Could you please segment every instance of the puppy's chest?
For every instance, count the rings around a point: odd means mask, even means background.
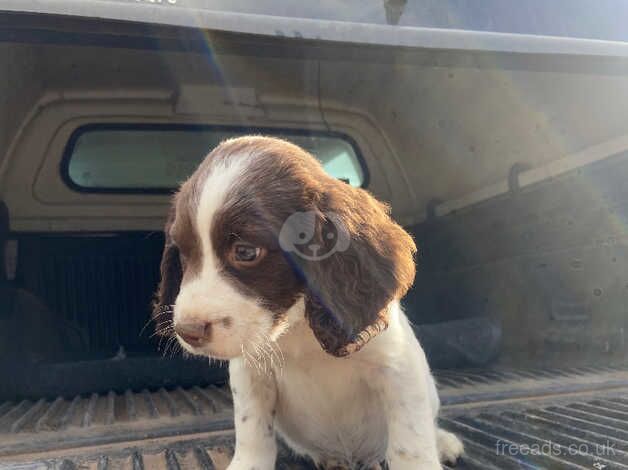
[[[348,360],[335,359],[319,361],[300,361],[296,363],[287,362],[282,373],[277,379],[277,391],[276,424],[279,431],[289,440],[307,450],[328,455],[339,454],[368,458],[382,451],[382,446],[386,441],[387,429],[381,399],[369,379],[369,374],[364,372],[360,365]]]

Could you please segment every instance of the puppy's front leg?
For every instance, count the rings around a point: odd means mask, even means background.
[[[415,340],[410,340],[406,349],[396,360],[384,367],[384,373],[379,376],[379,384],[387,414],[388,432],[388,441],[386,457],[390,470],[402,470],[411,469],[432,470],[441,468],[437,446],[437,430],[435,419],[438,408],[438,399],[424,353]]]
[[[234,457],[227,470],[273,470],[275,466],[277,447],[274,430],[274,409],[276,398],[276,387],[272,377],[260,374],[246,366],[241,358],[230,360],[229,369],[234,408],[234,420],[236,436],[236,444]]]
[[[388,444],[386,454],[386,459],[390,470],[402,470],[411,469],[432,470],[441,468],[438,455],[435,423],[434,416],[429,398],[420,385],[409,380],[395,380],[387,386],[387,398]],[[418,383],[423,381],[417,378]]]

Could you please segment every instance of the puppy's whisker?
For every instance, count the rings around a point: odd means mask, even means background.
[[[251,343],[258,357],[261,357],[261,350],[259,341],[260,337],[259,333],[256,333],[255,340]]]
[[[280,377],[283,373],[283,369],[285,364],[285,358],[281,349],[280,345],[276,342],[271,340],[269,343],[270,347],[273,349],[274,353],[278,359],[279,367],[279,373]]]
[[[165,345],[162,346],[161,341],[160,344],[160,348],[162,355],[162,357],[166,357],[165,356],[170,338],[166,338],[165,341]]]
[[[151,338],[157,335],[164,336],[166,332],[167,333],[171,333],[175,331],[172,325],[166,325],[166,326],[155,330],[149,337],[150,338]]]
[[[139,336],[141,336],[146,328],[154,321],[157,320],[154,318],[149,318],[151,319],[147,320],[141,329],[138,335]]]
[[[158,347],[161,351],[161,349],[164,345],[164,341],[166,342],[166,346],[170,338],[174,336],[174,334],[170,333],[169,334],[161,335],[159,340]]]
[[[245,364],[247,364],[253,367],[257,370],[258,374],[260,371],[260,367],[257,360],[255,358],[246,347],[246,346],[242,345],[242,349],[243,355],[245,359]]]
[[[177,343],[176,338],[175,340],[174,336],[172,341],[170,341],[170,346],[168,350],[168,358],[171,358],[172,356],[173,351],[176,347]]]
[[[245,367],[247,367],[249,366],[248,361],[245,353],[244,346],[241,342],[240,346],[241,352],[243,359]],[[211,364],[211,356],[210,358],[210,366]]]
[[[261,349],[264,353],[264,358],[270,360],[270,371],[274,373],[278,370],[280,375],[283,370],[284,360],[283,353],[277,352],[281,350],[280,349],[279,345],[267,334],[260,332],[258,334],[259,342]]]
[[[258,363],[260,364],[260,373],[263,375],[267,375],[267,364],[266,357],[260,349],[256,344],[256,351]]]
[[[282,352],[280,347],[277,342],[273,340],[268,334],[262,333],[257,333],[260,339],[260,343],[267,356],[270,361],[271,370],[278,370],[281,375],[285,359]]]
[[[168,318],[168,319],[162,321],[158,321],[159,319],[168,313],[169,312],[157,312],[159,313],[155,314],[145,322],[138,335],[139,336],[143,335],[142,334],[149,325],[154,322],[157,328],[158,327],[166,323],[172,322],[172,319]]]
[[[259,335],[257,335],[258,339],[254,344],[257,353],[258,361],[261,367],[261,372],[264,376],[268,374],[268,368],[267,357],[262,345],[259,341]]]
[[[180,347],[178,342],[176,338],[177,337],[173,335],[169,337],[164,350],[163,356],[166,357],[167,354],[170,359],[173,355],[173,354],[177,347]]]
[[[173,339],[173,337],[168,337],[164,346],[162,353],[162,357],[166,357],[168,350]]]
[[[273,371],[273,359],[271,354],[268,348],[268,344],[264,339],[263,333],[259,332],[256,334],[257,342],[257,347],[260,354],[263,360],[264,368],[264,373],[268,375],[268,370]],[[270,364],[267,363],[270,361]]]
[[[170,309],[166,310],[161,310],[156,313],[153,313],[149,319],[148,319],[143,328],[146,328],[150,323],[159,319],[162,317],[167,316],[172,316],[172,311],[173,310]]]
[[[161,336],[160,335],[159,340],[157,347],[159,351],[162,351],[163,343],[168,338],[165,336]]]
[[[185,355],[188,354],[187,351],[186,352],[177,340],[175,343],[176,346],[173,350],[172,357],[173,357],[177,354],[181,354]]]
[[[173,336],[169,333],[171,333],[175,330],[174,329],[167,327],[166,328],[162,328],[158,330],[154,330],[156,331],[151,335],[150,334],[150,338],[152,338],[156,336]]]
[[[285,363],[285,358],[280,346],[278,342],[274,340],[268,335],[267,334],[268,342],[269,346],[272,348],[276,355],[278,355],[279,359],[279,363],[283,366]]]
[[[280,365],[277,361],[278,358],[272,346],[269,342],[268,343],[267,341],[263,343],[263,347],[266,352],[267,352],[267,356],[270,361],[270,365],[271,371],[273,371],[278,368],[280,367]]]

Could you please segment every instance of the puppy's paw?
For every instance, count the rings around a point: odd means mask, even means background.
[[[327,460],[316,465],[317,470],[350,470],[350,467],[346,464],[340,461],[334,460]]]
[[[442,463],[455,464],[460,456],[464,453],[464,446],[460,439],[452,433],[439,428],[437,431],[437,444],[439,456],[439,459]]]
[[[274,460],[266,460],[251,458],[246,459],[238,458],[234,458],[225,470],[275,470],[275,464]]]
[[[275,466],[260,466],[260,464],[255,462],[248,463],[242,462],[236,463],[238,464],[231,463],[225,470],[263,470],[274,470]]]

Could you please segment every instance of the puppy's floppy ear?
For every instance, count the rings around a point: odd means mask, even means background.
[[[360,349],[372,338],[388,326],[388,316],[387,307],[392,300],[401,298],[413,283],[415,274],[414,256],[416,247],[411,237],[389,217],[389,207],[378,201],[367,192],[336,181],[331,181],[316,203],[318,222],[314,242],[326,249],[331,248],[330,243],[337,243],[337,250],[330,256],[307,260],[297,256],[293,258],[301,270],[306,285],[305,314],[316,337],[325,351],[336,356],[345,356]],[[327,235],[330,228],[338,235],[334,238]]]
[[[170,229],[175,220],[176,211],[174,205],[170,209],[164,231],[165,237],[165,243],[161,261],[160,269],[161,279],[154,299],[152,315],[156,325],[156,329],[159,334],[168,335],[168,329],[163,325],[169,325],[172,320],[172,308],[179,292],[183,273],[180,258],[179,249],[174,243],[170,235]]]

